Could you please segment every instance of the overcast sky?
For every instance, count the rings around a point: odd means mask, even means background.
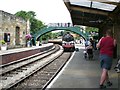
[[[14,14],[17,12],[22,10],[27,11],[32,11],[36,12],[36,16],[37,14],[36,18],[40,20],[45,23],[64,23],[71,22],[71,18],[69,12],[66,7],[63,1],[64,0],[0,0],[0,10],[2,10],[9,13]]]

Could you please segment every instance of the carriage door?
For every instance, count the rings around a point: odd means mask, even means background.
[[[20,27],[17,26],[16,28],[15,35],[15,41],[16,45],[20,45]]]

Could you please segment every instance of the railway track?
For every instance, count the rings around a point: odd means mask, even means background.
[[[21,66],[26,65],[35,61],[41,59],[50,54],[54,53],[56,50],[55,49],[55,45],[52,49],[42,52],[39,53],[25,58],[18,60],[14,62],[9,63],[1,66],[0,69],[0,75],[3,75],[11,71],[21,67]],[[48,53],[47,54],[47,52],[48,52]]]
[[[30,76],[26,79],[20,83],[11,88],[10,90],[28,90],[26,89],[31,90],[37,90],[35,89],[41,90],[45,90],[46,88],[54,78],[60,71],[62,68],[66,63],[70,57],[72,53],[70,52],[64,52],[60,57],[54,60],[53,61],[46,65],[42,68]]]
[[[0,75],[1,82],[0,83],[0,89],[8,89],[12,87],[26,78],[32,75],[32,74],[46,66],[47,64],[51,63],[54,59],[58,57],[62,54],[63,50],[61,49],[57,46],[55,47],[57,48],[48,51],[46,52],[35,56],[35,55],[28,58],[24,60],[20,60],[23,62],[20,62],[20,61],[10,65],[4,66],[2,68]]]

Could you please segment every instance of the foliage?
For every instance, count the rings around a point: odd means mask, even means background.
[[[19,12],[15,13],[16,16],[21,17],[26,20],[33,18],[36,16],[34,11],[30,11],[26,12],[27,11],[17,11]]]
[[[86,27],[86,31],[89,32],[98,32],[99,31],[98,28],[90,27]]]
[[[3,45],[7,43],[4,41],[4,40],[0,40],[0,44],[2,44]]]
[[[41,36],[42,41],[43,40],[46,40],[51,39],[51,34],[53,33],[50,32],[48,33],[47,33]]]
[[[52,39],[54,39],[58,38],[59,34],[60,33],[52,33],[51,36]]]
[[[43,27],[45,26],[42,21],[39,20],[35,18],[36,15],[34,11],[27,11],[29,12],[23,11],[17,11],[19,12],[15,13],[16,16],[21,17],[27,21],[29,18],[31,25],[30,24],[31,30],[30,29],[31,34],[34,34]]]
[[[33,17],[30,21],[31,23],[31,27],[30,25],[31,30],[31,34],[34,34],[42,28],[45,27],[45,26],[42,21],[38,20],[34,18]]]
[[[60,33],[58,32],[59,33],[54,33],[50,32],[48,33],[47,33],[41,36],[40,39],[40,40],[44,40],[53,39],[57,39],[58,38]]]
[[[90,34],[93,39],[97,40],[98,39],[98,35],[99,29],[98,28],[90,27],[86,27],[86,31]],[[93,34],[93,32],[94,32],[94,33]]]

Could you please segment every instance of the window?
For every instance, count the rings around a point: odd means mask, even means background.
[[[90,0],[92,1],[88,0],[70,0],[70,3],[73,5],[83,6],[86,7],[98,9],[109,11],[112,11],[118,6],[116,5],[105,3],[106,2],[114,2],[119,3],[120,1],[120,0],[102,0],[100,1],[100,0],[98,0],[99,1],[101,2],[96,2],[98,1],[96,0]],[[102,1],[104,1],[103,3]]]

